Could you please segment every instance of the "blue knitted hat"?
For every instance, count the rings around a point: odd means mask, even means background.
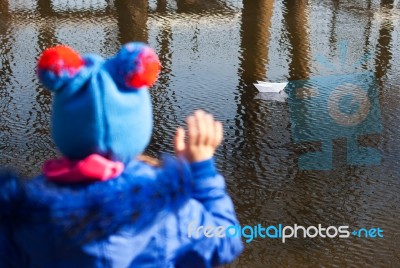
[[[54,92],[52,119],[52,135],[57,146],[63,155],[72,160],[80,160],[92,154],[99,154],[111,160],[127,163],[144,151],[150,140],[152,132],[152,113],[151,100],[148,89],[156,80],[161,67],[158,58],[152,49],[141,43],[130,43],[123,46],[115,56],[106,60],[96,55],[86,55],[82,57],[70,48],[65,46],[59,46],[45,50],[39,59],[38,68],[38,76],[45,87]]]

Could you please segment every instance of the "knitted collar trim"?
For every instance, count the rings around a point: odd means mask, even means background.
[[[82,160],[70,160],[66,158],[47,160],[42,167],[42,171],[47,180],[60,183],[80,183],[85,182],[106,181],[117,177],[124,171],[124,164],[121,162],[115,162],[97,154],[92,154]]]

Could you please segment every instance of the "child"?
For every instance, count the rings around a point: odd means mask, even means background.
[[[182,128],[178,128],[175,138],[176,157],[162,155],[162,164],[156,166],[140,157],[150,140],[152,129],[152,116],[151,101],[148,87],[156,81],[160,68],[158,59],[152,49],[141,43],[131,43],[124,46],[113,58],[105,60],[95,55],[82,56],[66,46],[59,46],[46,50],[39,59],[38,75],[45,87],[54,92],[52,119],[52,135],[57,146],[64,158],[47,161],[43,167],[43,173],[37,177],[26,181],[18,179],[10,173],[0,174],[0,267],[202,267],[209,267],[230,262],[242,251],[241,237],[223,237],[211,236],[201,228],[238,225],[231,199],[227,194],[223,177],[217,173],[213,156],[222,139],[222,125],[205,112],[197,111],[187,119],[187,132]]]

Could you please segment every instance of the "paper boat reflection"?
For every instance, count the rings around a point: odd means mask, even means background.
[[[281,102],[286,102],[288,97],[288,95],[283,91],[279,92],[281,93],[271,92],[259,92],[255,97],[256,100],[272,101]]]

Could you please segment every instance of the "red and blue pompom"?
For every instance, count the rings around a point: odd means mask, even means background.
[[[144,47],[138,57],[137,62],[136,69],[131,72],[125,77],[126,83],[128,85],[135,88],[140,88],[144,86],[151,87],[157,80],[158,76],[161,69],[161,65],[158,58],[153,49],[148,47]]]
[[[112,75],[117,82],[127,88],[139,89],[143,87],[150,87],[156,82],[161,69],[161,65],[157,55],[156,54],[153,49],[142,43],[129,43],[122,47],[116,56],[111,60],[109,70]]]
[[[66,71],[73,75],[84,65],[84,61],[80,55],[70,47],[64,45],[60,45],[55,47],[47,49],[43,52],[38,62],[38,70],[45,70],[54,72],[56,75],[60,75],[62,71]]]
[[[38,75],[43,84],[49,89],[53,91],[57,91],[59,89],[70,79],[75,76],[84,65],[84,61],[82,57],[75,51],[69,47],[64,45],[59,45],[45,50],[40,57],[38,63]]]

